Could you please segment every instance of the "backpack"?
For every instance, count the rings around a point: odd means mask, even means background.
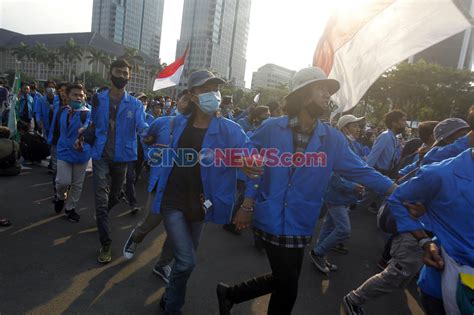
[[[16,163],[16,154],[14,146],[14,141],[10,139],[12,147],[12,152],[7,156],[1,159],[0,160],[0,169],[7,169],[15,165]]]
[[[50,150],[46,140],[41,135],[36,132],[28,133],[21,136],[21,140],[20,145],[21,153],[25,160],[34,161],[40,161],[44,159],[50,155]]]

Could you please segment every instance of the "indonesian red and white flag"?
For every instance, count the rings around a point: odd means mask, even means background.
[[[322,68],[330,78],[338,80],[341,84],[341,89],[331,98],[340,108],[335,112],[343,112],[351,109],[357,104],[369,88],[387,69],[437,43],[471,27],[471,23],[455,4],[450,0],[360,0],[352,2],[359,7],[347,6],[337,11],[331,16],[321,37],[314,55],[313,65]]]
[[[186,57],[188,51],[187,47],[184,54],[171,64],[158,73],[154,82],[153,91],[154,91],[174,86],[178,85],[183,71]]]

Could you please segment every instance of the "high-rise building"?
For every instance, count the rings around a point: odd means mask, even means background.
[[[409,62],[416,62],[422,59],[431,63],[436,63],[446,67],[461,69],[471,69],[474,65],[474,55],[473,51],[474,35],[471,28],[470,28],[422,51],[409,59]],[[474,5],[473,0],[455,0],[455,2],[464,13],[471,18],[474,16]]]
[[[188,58],[181,81],[180,86],[186,86],[188,76],[191,71],[205,68],[216,72],[222,77],[233,82],[236,87],[245,87],[245,74],[247,44],[248,36],[251,0],[184,0],[181,33],[177,46],[177,57],[183,54],[187,46],[189,46]]]
[[[292,79],[296,72],[274,64],[266,64],[258,69],[258,71],[253,73],[251,87],[253,91],[260,88],[276,88],[282,85],[287,85],[285,86],[290,87]]]
[[[112,40],[127,47],[138,49],[152,58],[157,64],[159,61],[159,57],[163,16],[164,4],[164,0],[94,0],[93,4],[92,31],[100,34],[104,37]]]

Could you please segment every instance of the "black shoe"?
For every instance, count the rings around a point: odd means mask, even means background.
[[[132,207],[130,211],[130,215],[134,215],[138,213],[140,209],[139,207],[135,206],[133,207]]]
[[[65,201],[63,200],[59,200],[59,199],[54,202],[55,206],[55,212],[58,213],[62,212],[62,209],[63,211]]]
[[[165,295],[163,294],[160,300],[159,304],[162,310],[166,312],[166,308]]]
[[[311,259],[316,268],[323,273],[327,275],[331,271],[324,256],[318,256],[312,249],[309,253]]]
[[[342,254],[348,254],[349,250],[343,243],[338,243],[337,245],[331,248],[331,250]]]
[[[345,295],[343,299],[343,304],[347,315],[364,315],[365,313],[362,307],[359,306],[352,303],[349,299],[348,295]]]
[[[75,212],[75,209],[71,209],[73,210],[65,210],[65,215],[68,220],[72,222],[79,222],[80,220],[80,215]]]
[[[216,288],[216,290],[219,306],[219,314],[222,315],[228,315],[232,314],[230,312],[234,304],[228,297],[228,294],[229,286],[223,283],[219,283]]]
[[[233,234],[237,235],[241,235],[241,231],[237,230],[236,226],[235,225],[235,224],[230,223],[232,224],[225,224],[223,225],[223,229]]]

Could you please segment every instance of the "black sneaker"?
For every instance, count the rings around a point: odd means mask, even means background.
[[[79,222],[80,220],[80,215],[74,211],[76,210],[74,209],[70,210],[65,210],[65,215],[68,220],[72,222]]]
[[[312,249],[309,253],[311,260],[318,270],[327,275],[330,271],[329,267],[328,267],[326,259],[325,260],[324,256],[318,256]]]
[[[229,315],[231,314],[231,310],[234,304],[228,297],[228,294],[229,286],[223,283],[219,283],[216,288],[216,290],[219,306],[219,314],[222,315]]]
[[[58,213],[62,212],[62,211],[64,207],[65,201],[63,200],[59,200],[59,199],[54,202],[55,208],[55,212]]]
[[[162,278],[163,281],[167,284],[169,284],[169,279],[171,272],[171,268],[169,265],[161,266],[155,264],[153,268],[153,272]]]
[[[364,315],[365,313],[362,307],[359,306],[354,304],[349,300],[349,296],[347,294],[343,299],[343,304],[347,315]]]
[[[136,207],[132,207],[130,211],[130,215],[134,215],[138,213],[140,209],[139,207],[135,206]]]
[[[329,262],[326,258],[324,258],[326,265],[328,268],[330,272],[334,272],[338,270],[338,266]]]
[[[162,310],[166,313],[166,308],[165,295],[163,294],[160,300],[159,304]]]
[[[342,243],[338,243],[337,245],[331,248],[331,250],[342,254],[348,254],[349,251],[347,247]]]

